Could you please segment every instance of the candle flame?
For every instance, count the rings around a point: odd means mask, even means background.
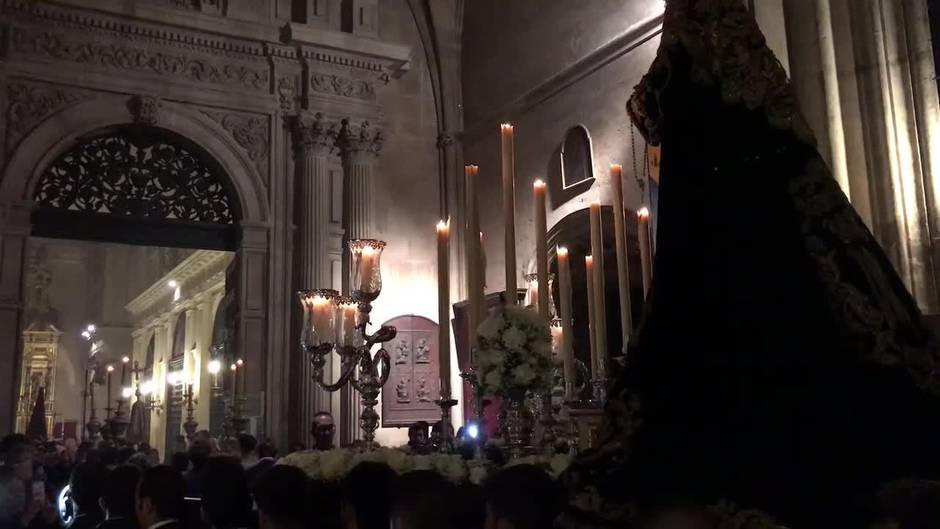
[[[611,171],[614,172],[618,172],[618,173],[622,171],[622,165],[618,163],[612,163],[610,166]]]
[[[236,371],[238,367],[234,362],[232,365],[231,363],[230,370],[232,371]]]
[[[473,164],[467,164],[469,165],[465,165],[465,176],[474,176],[478,174],[478,170],[479,170],[478,166]]]
[[[638,217],[642,220],[645,220],[649,218],[650,214],[649,210],[646,206],[642,206],[637,212]]]
[[[438,233],[442,233],[447,234],[449,231],[450,217],[446,221],[442,219],[437,223],[436,228]]]
[[[241,359],[237,359],[236,361],[236,365],[239,367],[243,366],[244,365],[244,361]]]
[[[127,356],[123,356],[125,357],[122,357],[122,363],[128,363],[130,360],[131,359]]]
[[[546,185],[544,181],[540,179],[536,179],[533,183],[533,188],[538,190],[539,189],[544,189]]]
[[[504,131],[513,131],[513,125],[510,123],[502,123],[501,126],[501,130]]]
[[[566,247],[560,246],[562,247],[556,247],[556,253],[559,258],[567,258],[568,256],[568,250]]]
[[[591,255],[587,255],[583,258],[585,259],[585,264],[588,266],[592,266],[593,264],[593,256]]]
[[[591,203],[590,206],[592,209],[597,208],[599,209],[601,207],[601,203],[599,198],[595,198]]]
[[[107,372],[109,372],[109,373],[114,371],[114,366],[112,365],[108,365],[107,368]]]

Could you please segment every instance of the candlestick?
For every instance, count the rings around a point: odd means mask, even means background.
[[[501,146],[503,197],[505,224],[505,279],[507,303],[515,304],[517,297],[516,293],[517,285],[515,238],[515,222],[514,215],[515,211],[514,198],[514,130],[512,124],[504,123],[501,127]]]
[[[548,260],[547,241],[546,208],[545,198],[546,194],[546,186],[544,181],[538,179],[533,184],[536,252],[536,261],[538,288],[538,314],[548,322],[551,317],[549,302],[550,292],[548,278]]]
[[[231,379],[231,387],[233,399],[237,398],[237,384],[236,375],[238,367],[236,363],[232,363],[230,367]],[[234,405],[234,399],[233,402]]]
[[[563,362],[563,370],[565,382],[565,399],[570,401],[574,398],[575,374],[575,367],[573,355],[573,331],[572,324],[573,314],[572,299],[571,276],[568,249],[560,246],[556,251],[559,274],[559,289],[561,309],[562,337],[561,355]]]
[[[643,206],[637,211],[638,221],[638,233],[641,262],[641,267],[644,298],[647,296],[651,282],[652,266],[651,250],[649,226],[649,211],[647,207]]]
[[[602,380],[606,378],[607,337],[606,330],[606,304],[604,268],[604,254],[602,234],[601,211],[601,204],[595,200],[590,207],[591,233],[591,241],[592,255],[597,257],[594,266],[594,284],[593,282],[595,313],[595,341],[597,356],[597,372],[595,378]]]
[[[468,322],[469,338],[472,346],[475,341],[477,327],[483,316],[483,286],[480,254],[481,250],[477,195],[477,186],[478,166],[468,164],[465,168],[465,178],[467,198],[467,240],[468,272],[468,297],[469,301]]]
[[[629,273],[623,197],[622,169],[620,164],[612,164],[610,168],[611,187],[613,188],[613,206],[615,245],[617,259],[618,287],[622,341],[622,353],[626,354],[629,339],[632,332],[632,315],[629,285]]]
[[[595,330],[596,324],[596,318],[595,309],[596,311],[594,284],[594,270],[593,257],[590,255],[585,256],[586,282],[586,286],[588,302],[589,326],[589,338],[591,358],[591,366],[592,376],[597,377],[597,353],[596,334]]]
[[[327,289],[315,289],[298,292],[304,312],[304,324],[301,332],[305,334],[305,340],[313,345],[319,345],[323,343],[332,343],[337,339],[336,324],[336,312],[334,301],[338,295],[337,290]]]
[[[438,342],[441,388],[440,395],[442,399],[449,399],[451,395],[450,368],[450,308],[449,285],[449,221],[442,220],[436,225],[438,253],[437,257],[438,279],[438,308],[439,330]]]
[[[244,398],[246,394],[246,383],[247,365],[242,359],[238,359],[236,363],[238,367],[237,373],[238,377],[237,386],[239,386],[239,397]]]

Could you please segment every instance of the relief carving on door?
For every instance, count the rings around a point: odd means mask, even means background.
[[[440,420],[440,408],[433,403],[439,397],[440,389],[437,324],[427,318],[411,315],[403,315],[387,321],[384,325],[394,325],[399,331],[391,349],[392,361],[389,379],[383,392],[382,409],[382,427],[405,427],[422,420],[431,423]]]

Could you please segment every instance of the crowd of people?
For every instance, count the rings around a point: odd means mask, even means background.
[[[399,475],[385,464],[368,462],[357,465],[340,482],[312,481],[299,468],[276,464],[277,453],[271,444],[247,435],[238,436],[237,443],[220,443],[201,431],[184,448],[176,446],[164,463],[147,443],[120,446],[107,442],[77,444],[36,443],[17,433],[5,437],[0,444],[0,529],[289,529],[539,529],[550,526],[564,502],[559,485],[539,467],[520,465],[500,471],[482,487],[468,483],[453,484],[434,471],[415,471]]]

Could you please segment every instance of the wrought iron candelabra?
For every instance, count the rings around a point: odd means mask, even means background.
[[[352,258],[352,279],[351,296],[340,296],[337,291],[330,289],[303,290],[297,293],[304,310],[301,351],[310,357],[314,380],[327,391],[335,392],[349,384],[359,393],[363,407],[359,421],[367,450],[373,449],[379,416],[375,409],[381,389],[388,380],[391,364],[389,353],[381,345],[396,338],[397,330],[392,326],[382,326],[374,333],[368,334],[372,304],[381,292],[380,258],[386,242],[372,239],[356,239],[348,242]],[[340,360],[340,377],[334,382],[329,382],[330,375],[325,372],[326,358],[335,352]],[[374,354],[372,350],[375,345],[381,346]]]

